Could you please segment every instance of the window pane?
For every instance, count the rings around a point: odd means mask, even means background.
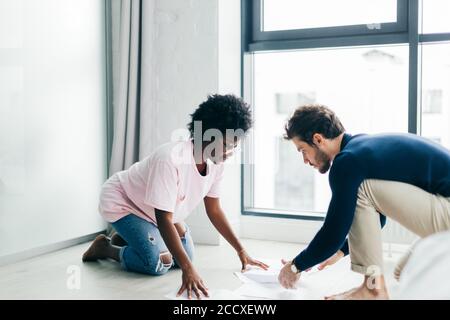
[[[450,13],[450,0],[423,0],[422,4],[423,24],[422,29],[424,33],[441,33],[450,32],[450,21],[449,17]]]
[[[441,44],[428,44],[422,46],[422,135],[435,141],[441,143],[448,148],[450,148],[450,52],[450,43],[445,43]]]
[[[397,0],[339,0],[341,1],[332,0],[263,0],[263,31],[287,30],[352,25],[397,22]]]
[[[312,103],[325,104],[335,111],[350,134],[394,131],[399,132],[407,132],[408,120],[408,46],[379,47],[309,50],[290,52],[255,53],[254,70],[255,113],[254,144],[255,159],[253,188],[254,194],[253,207],[265,209],[292,210],[294,214],[304,211],[326,212],[330,197],[330,193],[327,176],[319,173],[303,163],[302,157],[291,142],[282,140],[284,124],[295,108],[301,105]]]

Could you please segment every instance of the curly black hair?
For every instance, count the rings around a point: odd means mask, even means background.
[[[201,121],[202,127],[202,136],[207,129],[218,129],[225,137],[227,128],[235,130],[241,129],[245,132],[252,127],[252,120],[250,106],[240,98],[231,94],[224,95],[214,94],[212,95],[208,95],[207,100],[201,103],[198,107],[191,115],[191,120],[187,125],[192,139],[194,136],[194,123],[197,121]]]

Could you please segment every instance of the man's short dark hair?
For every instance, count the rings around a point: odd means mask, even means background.
[[[250,106],[237,96],[231,94],[223,95],[215,94],[208,96],[206,101],[202,102],[195,111],[191,115],[191,122],[187,124],[191,137],[194,137],[194,121],[201,121],[202,125],[202,136],[207,129],[218,129],[225,137],[227,128],[235,130],[241,129],[245,132],[251,128],[252,122]]]
[[[285,125],[285,129],[286,133],[284,137],[285,139],[290,140],[296,137],[310,145],[314,145],[313,140],[313,135],[318,133],[329,139],[335,138],[345,131],[345,130],[339,119],[331,109],[323,105],[305,105],[296,109],[294,113]]]

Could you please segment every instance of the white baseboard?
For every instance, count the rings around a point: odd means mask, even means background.
[[[245,238],[263,240],[287,242],[304,244],[309,243],[320,228],[323,222],[321,221],[316,221],[292,219],[252,216],[241,216],[240,225],[240,237]]]
[[[87,235],[73,239],[71,239],[53,244],[47,245],[40,247],[34,248],[17,253],[13,254],[7,255],[0,257],[0,266],[2,266],[13,263],[21,261],[41,255],[59,250],[73,246],[93,240],[98,234],[104,233],[107,231],[105,230]]]
[[[189,224],[190,231],[195,244],[212,245],[221,245],[227,241],[219,234],[219,233],[212,224],[208,220],[208,223],[193,223]],[[239,237],[240,231],[240,224],[239,220],[231,220],[229,222],[232,228]]]
[[[189,225],[190,230],[192,238],[195,244],[217,245],[221,245],[222,241],[220,236],[217,231],[214,227],[207,226],[193,225]]]

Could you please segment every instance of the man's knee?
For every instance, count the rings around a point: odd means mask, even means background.
[[[372,185],[373,180],[369,179],[366,179],[361,182],[361,183],[358,190],[358,198],[361,197],[362,197],[366,198],[370,196]]]
[[[371,179],[367,179],[362,181],[358,189],[357,198],[357,208],[359,209],[371,207],[376,209],[376,211],[380,211],[377,205],[377,193],[379,192],[379,188],[377,188],[377,180]]]

